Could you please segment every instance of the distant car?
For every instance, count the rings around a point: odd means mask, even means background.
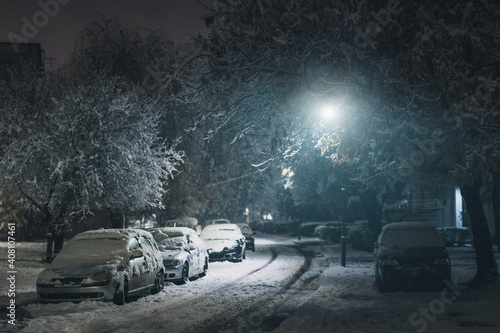
[[[314,235],[323,240],[326,240],[333,243],[337,243],[340,242],[342,234],[342,221],[328,221],[323,224],[316,227],[314,231]]]
[[[435,290],[443,287],[445,280],[451,281],[451,267],[449,255],[440,236],[433,225],[416,222],[402,222],[388,224],[384,226],[374,247],[375,277],[377,287],[380,293],[392,290]]]
[[[305,223],[301,223],[299,227],[299,236],[309,237],[313,237],[315,236],[314,232],[316,228],[316,227],[324,225],[324,222],[303,222]]]
[[[163,260],[165,271],[164,279],[167,281],[172,281],[179,284],[184,284],[191,278],[195,276],[203,277],[207,274],[209,260],[207,251],[203,242],[193,229],[185,227],[164,227],[149,230],[158,244]]]
[[[209,225],[204,227],[200,235],[200,236],[208,250],[210,261],[222,261],[226,260],[230,261],[239,262],[246,258],[246,242],[245,237],[241,232],[240,228],[235,224],[215,224],[213,225]]]
[[[370,229],[368,220],[359,220],[352,223],[347,232],[348,240],[352,248],[355,249],[371,252],[373,251],[373,244],[378,234]],[[388,223],[382,219],[381,224],[382,227]]]
[[[211,221],[211,224],[231,224],[229,220],[225,219],[215,219]]]
[[[246,245],[247,249],[252,251],[255,252],[255,242],[254,235],[256,234],[249,225],[245,223],[240,223],[242,224],[237,224],[240,229],[246,240]]]
[[[151,234],[147,231],[135,229],[102,229],[85,232],[77,235],[64,246],[51,264],[38,275],[36,286],[38,298],[43,302],[79,301],[84,300],[100,300],[111,301],[120,305],[124,304],[130,295],[149,293],[156,293],[163,289],[164,283],[163,279],[164,269],[162,258],[158,247]]]

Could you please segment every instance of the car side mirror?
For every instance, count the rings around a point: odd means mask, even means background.
[[[144,255],[142,250],[138,249],[133,251],[132,251],[130,255],[130,259],[134,259],[143,257]]]

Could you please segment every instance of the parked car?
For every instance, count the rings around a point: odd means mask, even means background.
[[[300,236],[309,237],[313,237],[315,236],[314,232],[316,228],[316,227],[324,225],[324,222],[303,222],[305,223],[301,223],[299,227],[299,238]]]
[[[229,220],[225,219],[215,219],[211,221],[211,224],[231,224]]]
[[[316,227],[314,231],[314,235],[319,238],[327,241],[333,243],[339,243],[342,235],[342,221],[328,221],[323,224]]]
[[[204,242],[209,254],[209,261],[223,261],[225,260],[239,262],[246,258],[246,242],[245,237],[241,232],[240,228],[235,224],[215,224],[211,225],[205,226],[200,235],[200,237]]]
[[[117,304],[121,305],[125,303],[128,296],[147,293],[156,293],[163,289],[164,283],[163,279],[164,269],[162,258],[158,247],[151,234],[147,231],[135,229],[99,229],[78,234],[65,245],[51,264],[38,275],[36,286],[38,297],[42,302],[51,302],[93,300],[99,300],[112,301]]]
[[[149,230],[152,234],[159,247],[162,256],[165,269],[164,279],[167,281],[172,281],[179,284],[184,284],[191,278],[197,276],[202,277],[206,275],[208,268],[208,264],[209,260],[207,251],[204,243],[193,229],[185,227],[164,227]]]
[[[451,267],[449,255],[440,236],[433,225],[417,222],[392,223],[384,226],[374,247],[375,277],[377,288],[381,293],[392,290],[435,290],[443,287],[445,280],[451,281]]]
[[[249,225],[245,223],[240,223],[242,224],[237,224],[240,229],[246,240],[246,245],[247,249],[252,251],[255,252],[255,242],[254,235],[256,234]]]
[[[375,232],[370,229],[368,220],[359,220],[352,223],[347,232],[348,240],[352,248],[355,249],[371,252],[373,251],[373,245],[378,233],[379,232]],[[381,222],[382,227],[387,224],[387,221],[383,220]]]

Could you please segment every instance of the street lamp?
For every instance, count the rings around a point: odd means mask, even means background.
[[[344,158],[341,150],[341,157],[340,155],[341,161],[341,266],[346,267],[346,237],[345,216],[344,212],[345,210],[345,167]],[[343,148],[343,129],[341,129],[340,140],[341,148]]]
[[[341,150],[339,155],[341,160],[341,241],[341,264],[344,268],[346,265],[346,242],[347,236],[346,236],[345,213],[345,168],[344,157],[342,153],[343,147],[343,135],[344,129],[341,125],[340,136],[340,145]],[[325,123],[331,122],[340,119],[340,111],[338,107],[331,103],[327,103],[322,106],[321,112],[321,116]]]

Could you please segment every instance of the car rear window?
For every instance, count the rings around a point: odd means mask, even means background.
[[[413,229],[401,229],[399,230],[385,230],[382,236],[381,243],[382,247],[383,246],[398,248],[432,247],[442,247],[443,245],[441,238],[435,229],[427,229],[423,230]]]

